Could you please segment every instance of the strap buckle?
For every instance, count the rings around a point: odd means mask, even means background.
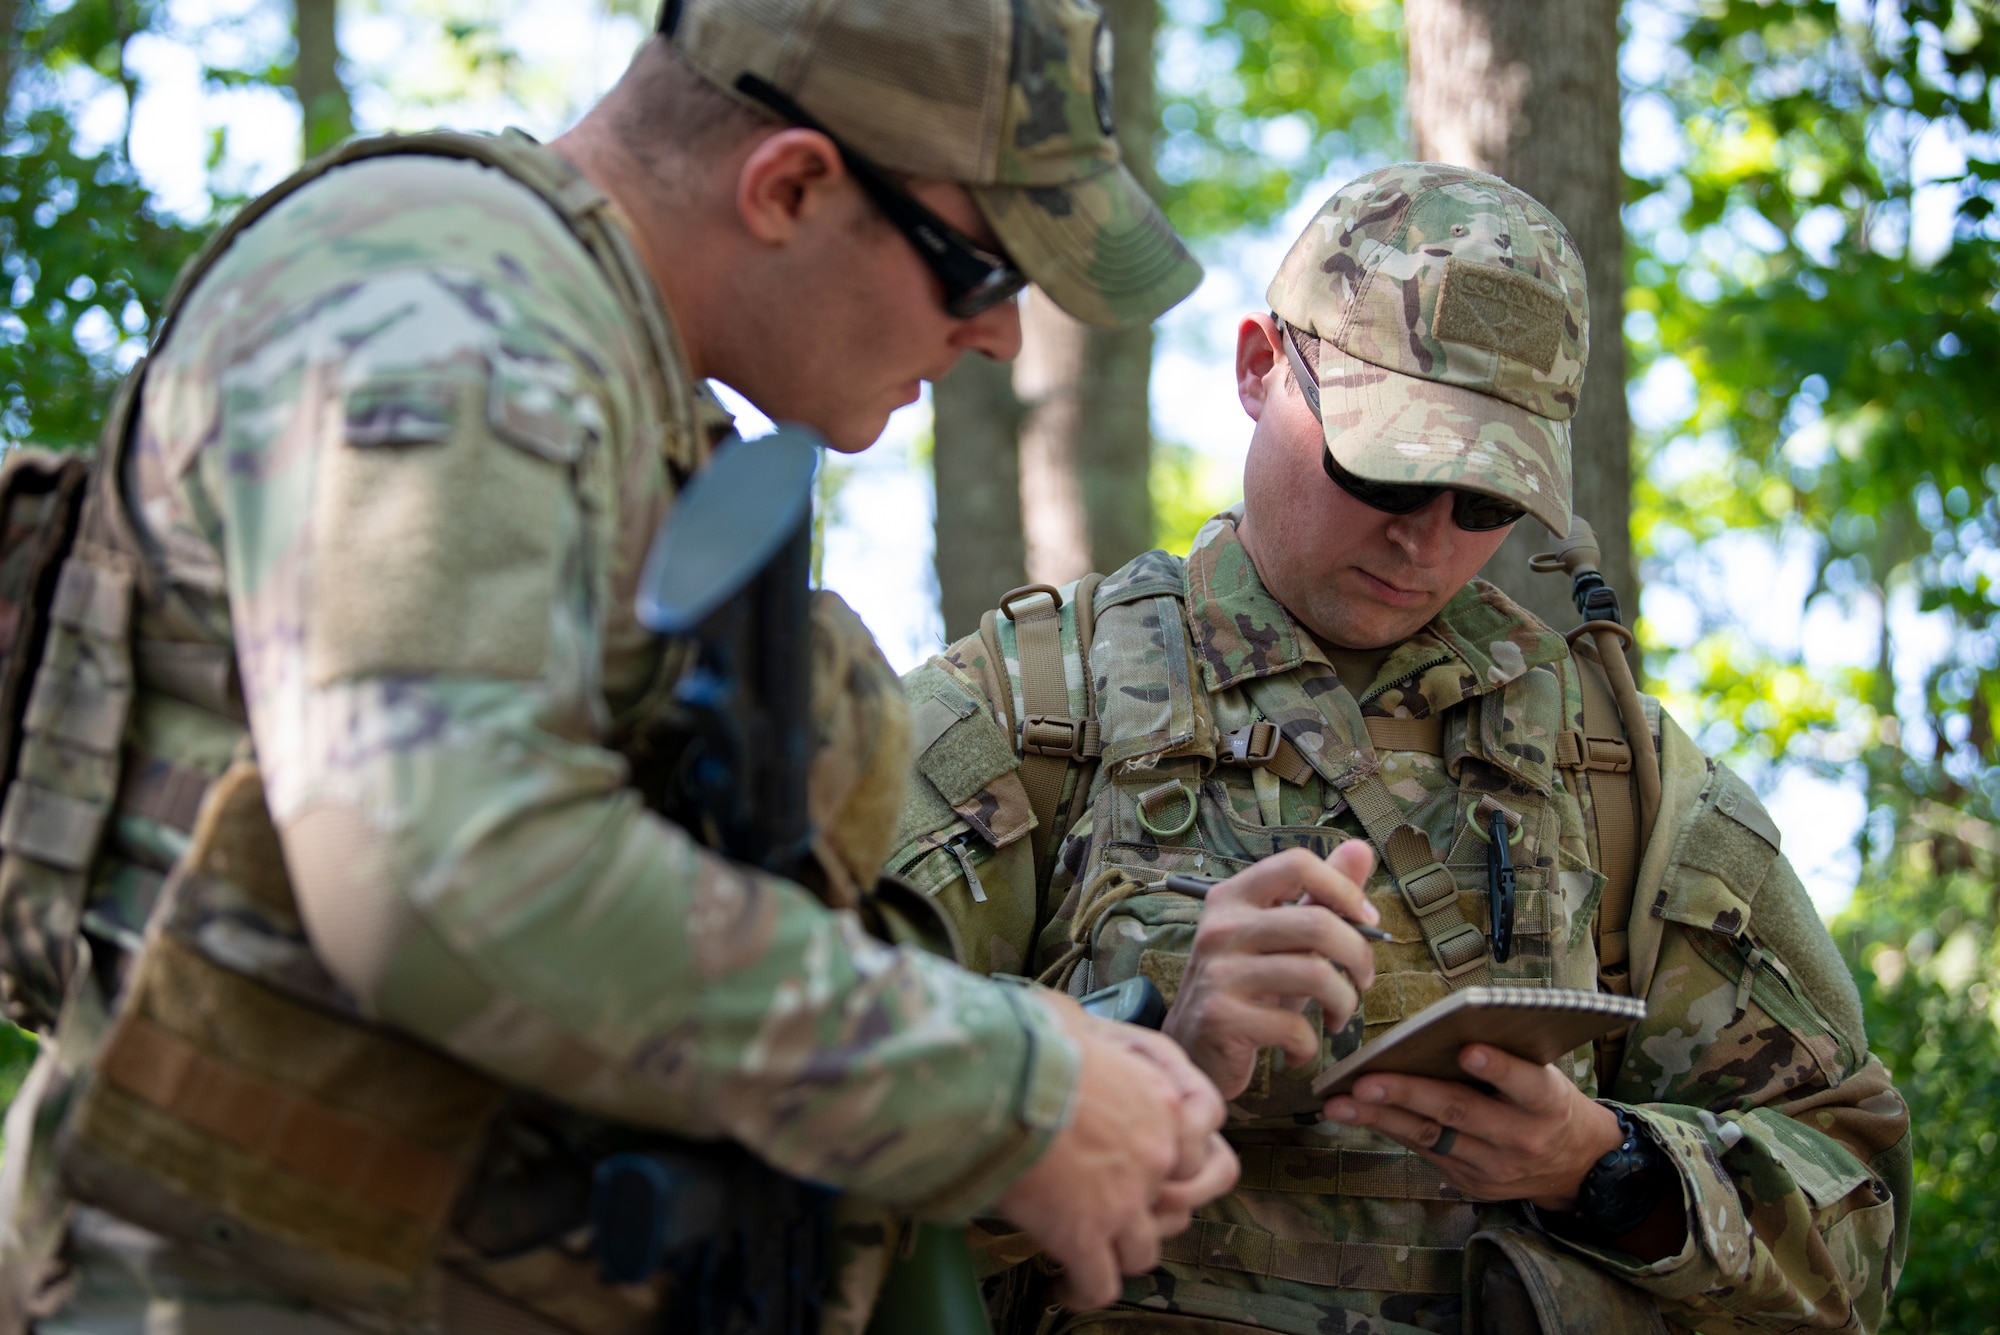
[[[1090,720],[1080,720],[1065,716],[1038,714],[1024,715],[1019,728],[1019,748],[1021,753],[1081,760],[1092,754],[1089,748],[1091,737]]]
[[[1420,921],[1428,916],[1456,903],[1457,885],[1440,862],[1432,861],[1397,879],[1399,889],[1407,905]]]
[[[1058,589],[1048,584],[1030,584],[1011,589],[1000,598],[997,610],[1010,621],[1018,620],[1011,607],[1014,602],[1038,595],[1047,595],[1053,606],[1053,612],[1059,613],[1063,605],[1063,599]]]
[[[1235,767],[1260,768],[1268,765],[1276,758],[1283,736],[1279,728],[1268,720],[1259,720],[1224,735],[1217,759],[1219,764]]]
[[[1564,730],[1558,737],[1558,766],[1585,772],[1628,773],[1632,768],[1632,747],[1624,738],[1585,735],[1574,730]]]
[[[1426,942],[1436,966],[1446,979],[1454,979],[1488,964],[1492,958],[1485,936],[1471,923],[1463,923],[1433,939],[1426,935]]]

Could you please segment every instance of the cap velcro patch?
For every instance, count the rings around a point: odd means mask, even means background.
[[[1432,331],[1438,339],[1484,347],[1547,373],[1553,370],[1564,332],[1565,304],[1563,296],[1551,286],[1515,270],[1454,257],[1447,259]]]

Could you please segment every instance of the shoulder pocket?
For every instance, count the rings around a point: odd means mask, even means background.
[[[912,709],[912,742],[914,766],[922,782],[912,783],[895,839],[899,862],[908,859],[916,842],[961,820],[991,848],[1005,847],[1028,833],[1034,822],[1019,774],[1019,758],[984,703],[935,659],[905,677],[904,687]]]
[[[1693,818],[1683,827],[1654,909],[1657,915],[1688,926],[1733,937],[1747,925],[1755,897],[1768,878],[1779,853],[1777,828],[1748,785],[1723,764],[1716,763]]]

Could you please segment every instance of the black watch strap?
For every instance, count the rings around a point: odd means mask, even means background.
[[[1644,1130],[1639,1120],[1624,1109],[1607,1104],[1617,1117],[1622,1136],[1619,1146],[1601,1156],[1584,1177],[1574,1211],[1566,1218],[1564,1232],[1610,1239],[1624,1236],[1643,1223],[1673,1180],[1673,1170],[1665,1154]]]

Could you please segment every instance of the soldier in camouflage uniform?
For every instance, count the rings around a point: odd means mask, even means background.
[[[1086,0],[961,0],[842,5],[676,0],[616,91],[556,145],[444,135],[348,146],[259,202],[203,257],[108,438],[124,464],[67,581],[13,808],[76,814],[77,821],[7,821],[8,930],[76,884],[85,931],[37,977],[31,942],[9,949],[10,1002],[59,1023],[8,1125],[5,1221],[11,1319],[45,1331],[611,1330],[659,1329],[650,1288],[604,1285],[562,1239],[483,1249],[448,1189],[489,1121],[488,1081],[556,1103],[563,1118],[735,1141],[784,1171],[929,1220],[1001,1211],[1074,1267],[1077,1302],[1103,1302],[1235,1174],[1216,1093],[1171,1043],[870,938],[847,911],[874,881],[899,804],[907,720],[893,677],[850,612],[821,602],[819,699],[834,696],[812,775],[829,905],[799,886],[724,861],[645,807],[637,788],[679,664],[633,620],[639,564],[676,491],[728,426],[703,376],[854,451],[964,351],[1011,358],[1020,339],[1012,295],[1030,277],[1077,317],[1107,326],[1151,318],[1191,290],[1200,272],[1122,164],[1111,131],[1103,18]],[[131,1207],[171,1237],[90,1205],[146,1180],[159,1190]],[[195,978],[113,1009],[141,947],[148,979]],[[248,1048],[227,1047],[245,995],[275,1027]],[[182,898],[174,923],[149,922],[165,878]],[[348,1047],[365,1056],[340,1071],[306,1069]],[[372,1151],[343,1168],[338,1132]],[[866,1294],[830,1318],[858,1330]]]
[[[1873,1330],[1881,1322],[1902,1254],[1910,1182],[1906,1108],[1866,1047],[1856,992],[1752,792],[1646,700],[1647,739],[1593,725],[1588,700],[1607,680],[1587,640],[1576,650],[1475,573],[1524,513],[1562,536],[1570,526],[1570,426],[1588,354],[1584,273],[1571,239],[1544,207],[1494,177],[1436,164],[1400,164],[1354,180],[1313,217],[1238,339],[1238,393],[1255,423],[1242,505],[1209,521],[1185,560],[1157,551],[1065,590],[1020,589],[973,635],[909,675],[917,773],[891,865],[948,911],[951,947],[970,966],[1034,974],[1077,993],[1143,974],[1172,1002],[1165,1025],[1232,1101],[1228,1136],[1244,1162],[1240,1189],[1207,1208],[1110,1312],[1066,1315],[1013,1272],[1016,1328],[1046,1332],[1349,1332]],[[1311,1077],[1401,1019],[1470,984],[1624,990],[1648,1001],[1648,1017],[1614,1041],[1540,1068],[1480,1044],[1459,1054],[1475,1085],[1378,1074],[1322,1104]],[[1610,798],[1650,758],[1661,773],[1657,818],[1637,835]],[[1496,840],[1505,842],[1516,877],[1511,934],[1492,920]],[[1198,898],[1162,884],[1174,871],[1226,878]],[[1370,948],[1347,921],[1380,922],[1394,941]],[[1024,1252],[997,1226],[987,1242],[998,1263]],[[1597,911],[1621,875],[1630,912]]]

